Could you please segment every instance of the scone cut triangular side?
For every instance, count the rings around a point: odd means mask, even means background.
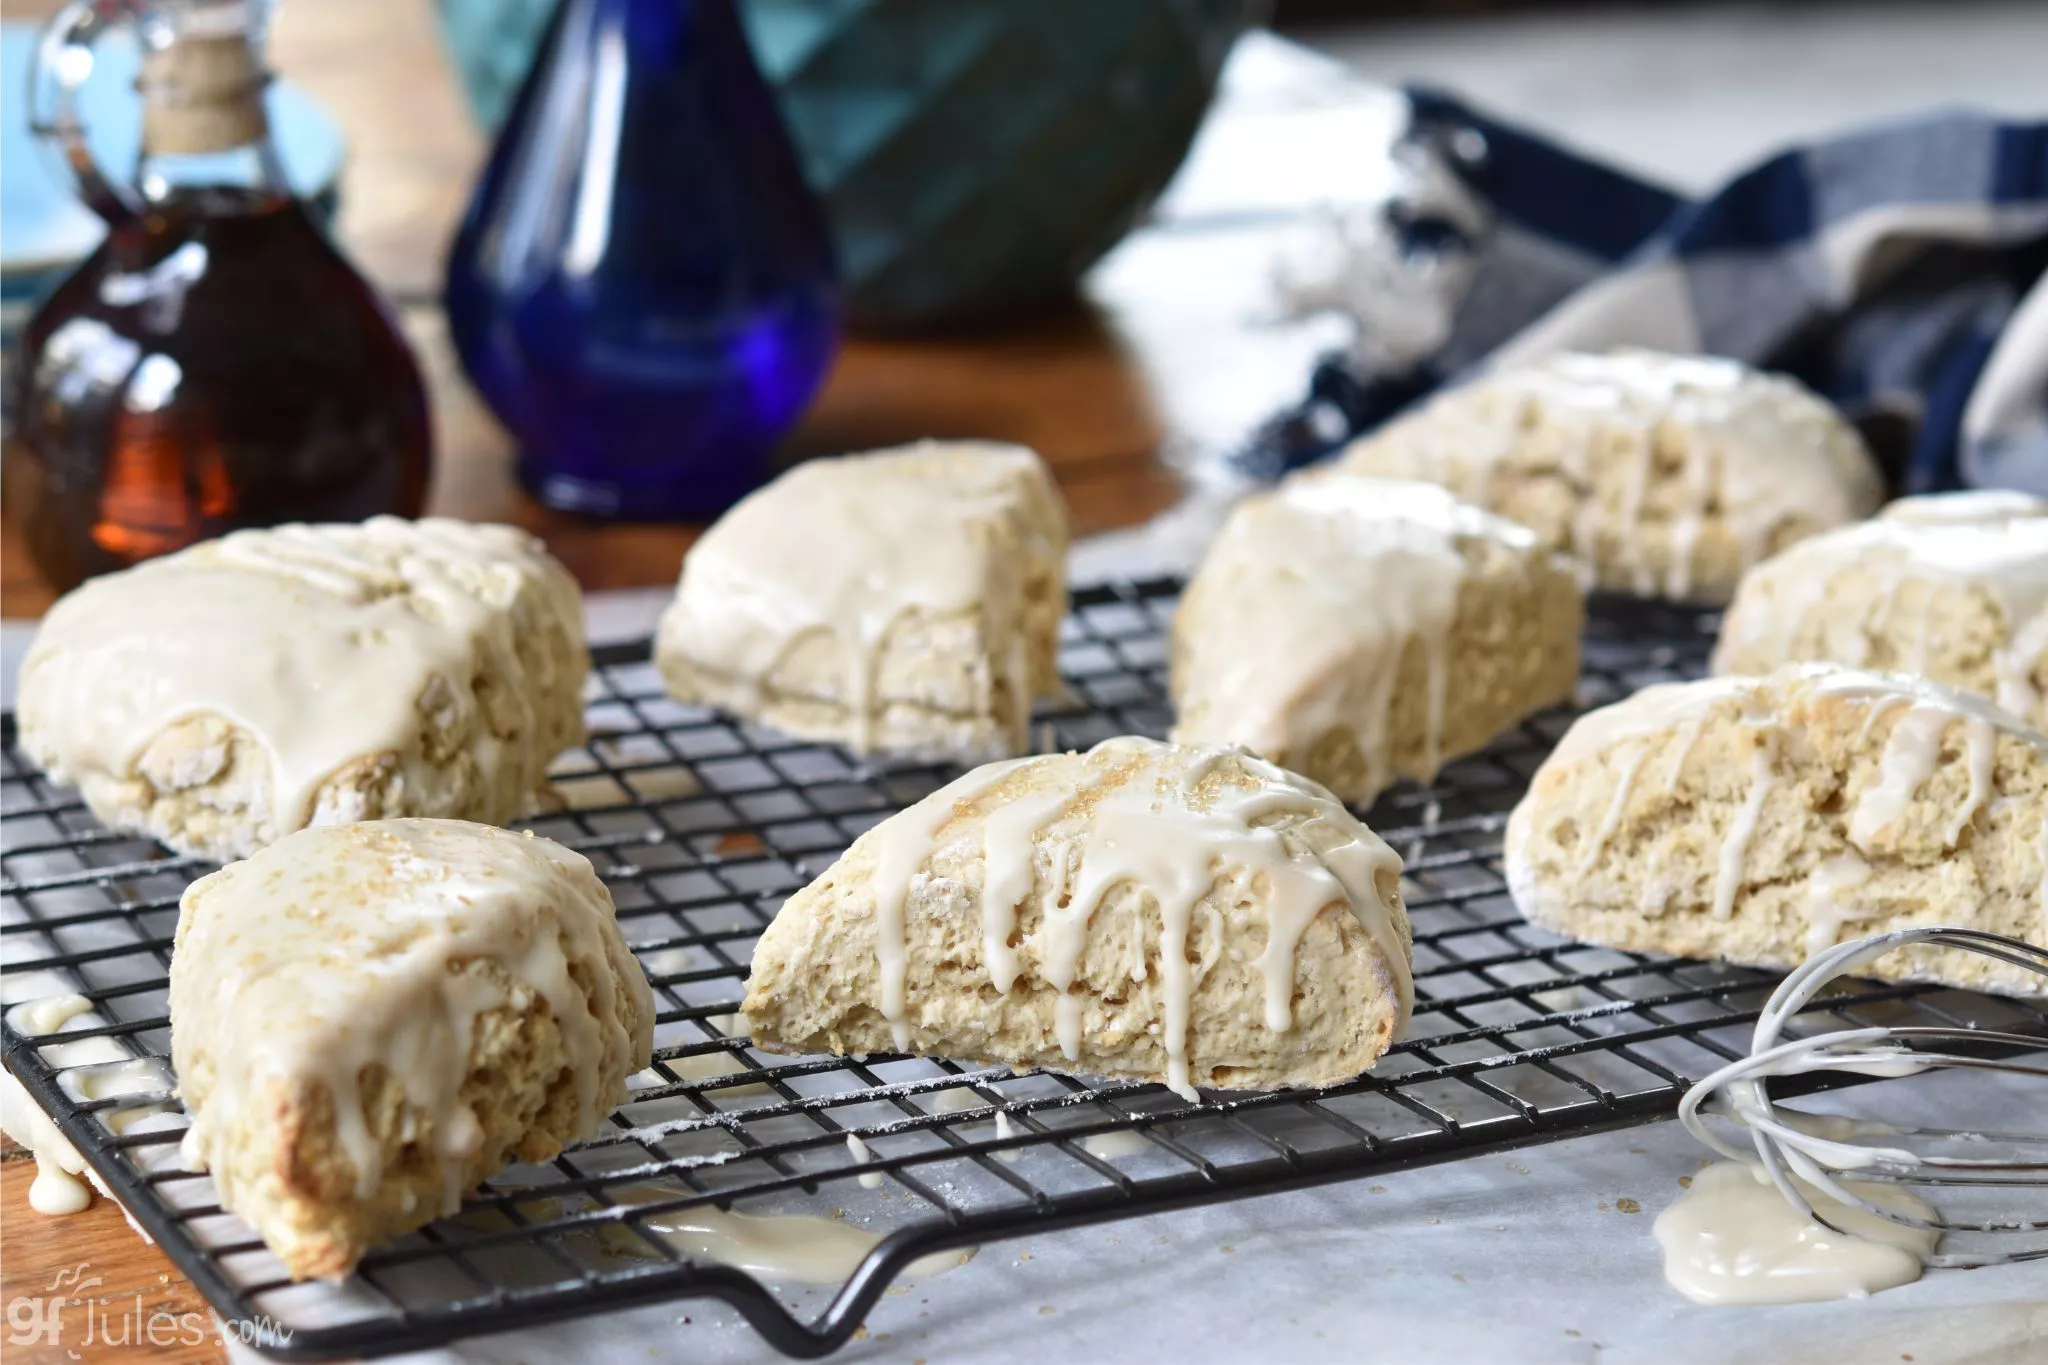
[[[780,1050],[856,1054],[893,1051],[1162,1081],[1191,1098],[1197,1086],[1250,1089],[1329,1084],[1355,1076],[1380,1057],[1405,1024],[1410,1005],[1410,938],[1397,855],[1320,787],[1241,751],[1121,738],[1088,751],[999,762],[979,768],[864,834],[840,860],[785,904],[756,947],[744,1010],[756,1043]]]
[[[1744,569],[1798,539],[1872,514],[1882,498],[1883,476],[1855,429],[1822,398],[1791,379],[1720,358],[1623,348],[1600,354],[1565,352],[1494,366],[1470,383],[1446,389],[1351,444],[1335,465],[1354,474],[1441,481],[1467,500],[1529,527],[1546,543],[1587,564],[1600,588],[1683,601],[1726,602]]]
[[[581,694],[589,665],[578,585],[535,537],[510,526],[379,516],[363,522],[247,528],[89,581],[61,598],[44,618],[20,670],[18,708],[21,747],[58,782],[72,786],[108,828],[153,836],[179,852],[221,862],[245,856],[301,827],[416,815],[504,823],[531,809],[556,755],[585,738]]]
[[[1518,720],[1569,695],[1578,677],[1584,602],[1571,565],[1520,526],[1459,501],[1438,484],[1320,472],[1241,501],[1220,531],[1181,599],[1173,620],[1170,682],[1178,742],[1241,745],[1363,807],[1401,777],[1432,782],[1445,761],[1476,751]]]
[[[1829,661],[1920,676],[1956,690],[1985,697],[2037,729],[2048,721],[2048,521],[2018,495],[1904,498],[1877,517],[1796,543],[1746,573],[1724,618],[1712,665],[1716,673],[1759,674],[1793,661]]]
[[[295,1279],[347,1274],[370,1245],[455,1211],[464,1192],[511,1160],[549,1161],[565,1143],[589,1136],[625,1098],[627,1078],[650,1063],[654,1007],[650,989],[618,930],[610,895],[585,858],[549,840],[463,821],[408,819],[311,828],[193,883],[183,898],[170,980],[173,1059],[191,1124],[183,1148],[188,1167],[210,1171],[225,1206],[253,1226]]]
[[[1910,926],[1957,925],[2048,943],[2048,739],[1988,702],[1917,679],[1826,664],[1800,664],[1760,677],[1733,676],[1655,686],[1580,718],[1539,770],[1507,825],[1506,874],[1518,909],[1531,921],[1588,943],[1784,969],[1848,939]],[[2040,977],[1979,955],[1920,947],[1867,963],[1865,974],[2018,994],[2040,992]]]
[[[1065,509],[1049,469],[1024,447],[975,441],[928,441],[893,449],[806,461],[739,501],[692,546],[655,640],[654,661],[672,695],[804,738],[840,743],[855,751],[970,763],[1026,751],[1032,700],[1060,694],[1056,655],[1067,598],[1064,567],[1068,532]]]

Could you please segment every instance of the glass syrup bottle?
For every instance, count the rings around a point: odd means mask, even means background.
[[[86,203],[108,221],[108,238],[34,313],[18,342],[8,378],[5,502],[39,569],[60,592],[86,578],[246,526],[360,519],[378,513],[419,514],[431,462],[427,403],[419,369],[391,314],[288,190],[264,109],[260,6],[239,0],[144,3],[77,2],[53,19],[38,54],[36,132],[63,156]],[[112,179],[93,161],[74,111],[74,93],[91,71],[91,44],[112,25],[133,23],[141,46],[142,150],[131,180]]]

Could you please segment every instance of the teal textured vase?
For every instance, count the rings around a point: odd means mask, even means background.
[[[1058,298],[1134,223],[1173,175],[1201,119],[1232,41],[1265,6],[1258,0],[744,0],[739,6],[761,69],[773,86],[807,177],[824,204],[837,245],[849,321],[866,330],[894,331],[976,323]],[[451,48],[478,118],[493,127],[528,64],[553,0],[439,0]]]

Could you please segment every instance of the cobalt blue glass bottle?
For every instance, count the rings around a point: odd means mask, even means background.
[[[766,477],[771,446],[798,418],[830,363],[838,324],[830,234],[753,59],[731,0],[561,0],[451,250],[446,297],[451,333],[468,375],[518,441],[520,480],[547,504],[607,518],[703,518],[717,513]]]

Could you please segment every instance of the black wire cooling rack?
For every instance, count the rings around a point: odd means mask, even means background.
[[[782,902],[862,831],[956,775],[944,766],[862,766],[835,749],[745,727],[667,699],[641,645],[600,651],[590,696],[591,741],[556,769],[564,807],[531,826],[592,856],[658,997],[655,1062],[604,1132],[545,1165],[506,1169],[459,1213],[372,1253],[346,1287],[290,1286],[278,1262],[177,1158],[183,1121],[169,1095],[166,975],[180,893],[203,865],[97,826],[72,793],[51,787],[17,751],[13,717],[0,721],[0,935],[9,1001],[73,990],[92,1004],[57,1040],[25,1037],[9,1011],[4,1061],[131,1213],[228,1321],[278,1354],[308,1359],[386,1353],[644,1302],[697,1295],[727,1300],[783,1352],[819,1356],[843,1344],[890,1283],[918,1257],[987,1241],[1489,1153],[1669,1116],[1692,1078],[1740,1055],[1773,979],[1755,972],[1578,946],[1522,922],[1507,897],[1498,857],[1505,816],[1577,708],[1547,711],[1422,787],[1402,786],[1367,814],[1403,857],[1415,940],[1416,1015],[1404,1040],[1371,1073],[1325,1091],[1211,1095],[1192,1105],[1158,1086],[904,1058],[785,1057],[756,1052],[731,1030],[754,940]],[[1164,631],[1179,585],[1159,580],[1078,591],[1061,655],[1073,701],[1040,717],[1041,748],[1082,748],[1119,733],[1164,733]],[[733,1268],[681,1256],[659,1232],[663,1216],[706,1203],[750,1213],[832,1212],[884,1236],[814,1313]],[[1713,618],[1679,609],[1606,602],[1591,613],[1579,709],[1703,669]],[[1927,986],[1852,984],[1818,1002],[1804,1028],[1926,1021],[2044,1032],[2048,1016],[2024,1005]]]

